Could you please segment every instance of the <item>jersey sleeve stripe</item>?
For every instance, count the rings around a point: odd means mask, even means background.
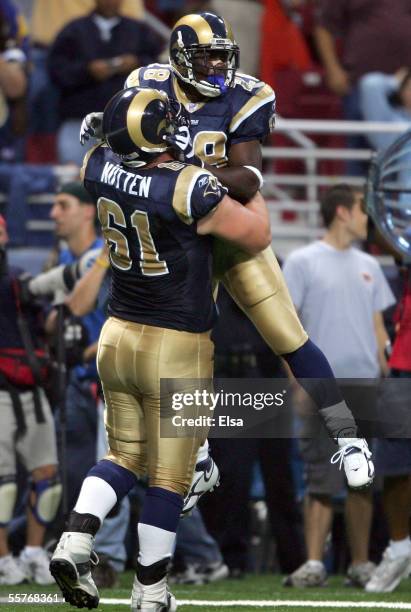
[[[86,153],[84,157],[82,166],[80,170],[80,180],[84,183],[85,175],[88,163],[92,155],[96,150],[98,148],[101,146],[108,146],[100,142],[95,145],[89,150]]]
[[[182,170],[176,182],[174,192],[172,204],[174,210],[181,221],[188,225],[194,222],[191,214],[191,197],[194,186],[197,179],[200,174],[204,174],[204,170],[200,170],[192,166],[188,166]]]
[[[230,124],[229,129],[230,133],[234,132],[240,125],[246,119],[261,107],[266,104],[275,100],[275,94],[273,90],[269,86],[265,85],[263,89],[251,98],[236,114],[233,118]]]

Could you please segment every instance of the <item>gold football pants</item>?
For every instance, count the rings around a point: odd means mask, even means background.
[[[293,352],[302,346],[307,341],[308,336],[300,321],[292,301],[281,270],[270,246],[256,256],[249,256],[238,248],[220,240],[215,240],[213,254],[214,262],[214,278],[221,281],[233,299],[253,323],[260,334],[275,354],[281,355]]]
[[[105,423],[108,436],[109,452],[106,458],[133,472],[140,477],[148,472],[149,486],[158,486],[183,495],[187,492],[191,481],[198,449],[205,438],[203,428],[201,437],[180,437],[166,438],[160,436],[160,378],[179,379],[213,379],[213,355],[214,349],[209,332],[196,334],[140,324],[110,317],[103,326],[99,340],[97,362],[105,399]]]

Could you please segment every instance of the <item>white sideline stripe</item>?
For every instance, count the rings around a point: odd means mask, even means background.
[[[411,603],[400,602],[366,601],[362,602],[354,601],[342,601],[288,600],[223,600],[219,601],[213,600],[194,600],[177,600],[178,606],[213,607],[242,607],[265,608],[291,607],[312,608],[346,608],[369,609],[376,609],[411,610]],[[99,603],[107,605],[119,605],[130,606],[130,599],[101,598]],[[9,597],[0,597],[0,604],[5,604],[10,603]],[[34,607],[39,604],[47,606],[47,602],[29,602]],[[15,606],[24,605],[30,605],[26,602],[19,603],[15,602]],[[61,598],[58,603],[65,603]],[[54,605],[57,602],[53,601]]]
[[[362,602],[354,601],[322,601],[308,600],[304,601],[298,600],[223,600],[219,601],[201,600],[177,600],[177,605],[182,606],[215,607],[234,607],[232,606],[262,608],[269,607],[273,608],[280,607],[290,607],[331,608],[383,609],[406,610],[411,610],[411,603],[399,602],[366,601]],[[130,605],[130,599],[119,599],[101,598],[99,604],[116,605]]]

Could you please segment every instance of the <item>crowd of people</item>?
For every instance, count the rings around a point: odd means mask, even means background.
[[[346,583],[375,593],[391,591],[411,572],[411,433],[398,435],[385,425],[384,410],[403,421],[408,396],[401,383],[393,400],[380,381],[409,379],[410,267],[406,255],[390,245],[403,283],[391,288],[377,260],[362,249],[370,230],[364,191],[345,182],[322,193],[320,211],[324,227],[324,238],[291,253],[281,268],[271,249],[269,217],[264,197],[261,144],[274,130],[276,106],[281,115],[283,91],[272,92],[285,71],[318,71],[331,94],[339,98],[344,118],[407,122],[411,119],[409,13],[407,2],[341,2],[330,0],[211,0],[207,1],[61,0],[57,13],[54,0],[0,0],[0,185],[6,192],[19,166],[38,179],[51,181],[53,163],[71,166],[75,180],[58,185],[49,217],[55,224],[56,246],[43,273],[33,278],[9,265],[6,244],[24,246],[24,234],[9,202],[0,215],[0,584],[57,583],[68,603],[96,608],[100,586],[114,585],[117,573],[135,567],[131,610],[176,610],[170,582],[202,583],[242,576],[253,567],[250,558],[252,490],[260,485],[276,553],[269,569],[281,572],[288,587],[322,586],[333,571],[346,573]],[[263,439],[217,438],[209,443],[204,428],[182,438],[160,435],[170,416],[162,413],[167,395],[159,378],[179,380],[177,392],[192,391],[192,379],[211,379],[216,378],[277,378],[290,380],[294,391],[285,420],[293,435]],[[343,500],[347,547],[341,564],[335,544],[327,560],[326,543]],[[396,138],[391,134],[369,134],[366,147],[385,152]],[[389,236],[374,218],[380,249],[389,249]],[[346,175],[365,175],[368,169],[352,163]],[[282,32],[278,42],[268,36],[269,24]],[[214,282],[221,284],[216,308],[212,295]],[[170,42],[164,40],[164,23],[171,27]],[[347,142],[352,147],[365,146],[358,139]],[[44,163],[49,174],[35,174]],[[144,9],[156,17],[144,21]],[[280,47],[287,35],[292,44]]]

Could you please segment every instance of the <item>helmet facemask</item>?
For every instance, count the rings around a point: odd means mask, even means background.
[[[180,32],[178,32],[177,39],[178,50],[173,55],[170,62],[176,75],[184,82],[192,86],[202,95],[208,97],[217,97],[225,94],[228,88],[233,86],[236,71],[239,66],[239,47],[229,39],[214,39],[208,44],[195,44],[185,47]],[[211,53],[217,53],[223,58],[220,64],[213,66],[210,62]]]

